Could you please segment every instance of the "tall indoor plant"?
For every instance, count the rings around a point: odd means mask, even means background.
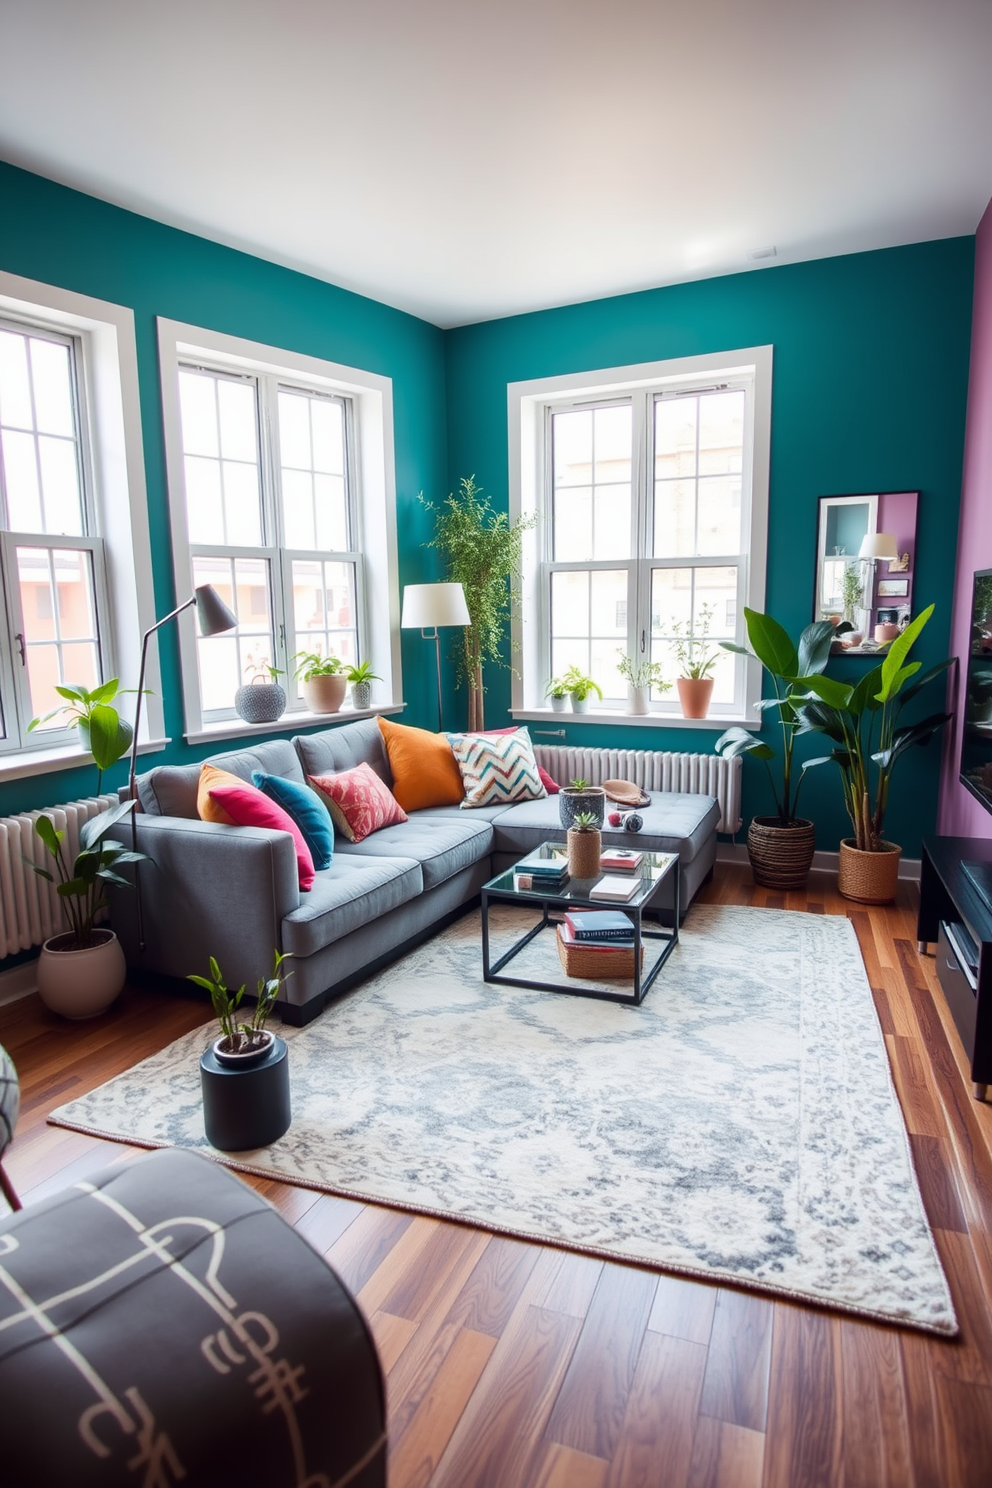
[[[934,713],[915,723],[899,724],[901,710],[952,663],[945,659],[920,676],[921,662],[908,660],[909,653],[934,611],[932,603],[892,642],[882,662],[853,686],[828,677],[809,678],[809,699],[800,706],[801,730],[825,734],[835,745],[830,754],[806,765],[834,761],[840,769],[845,807],[852,822],[853,836],[840,842],[838,890],[846,897],[865,903],[887,903],[895,897],[901,847],[886,840],[883,834],[892,776],[896,764],[910,747],[925,745],[951,718],[947,713]]]
[[[512,606],[519,601],[522,532],[534,524],[534,517],[518,518],[511,524],[505,513],[495,511],[473,476],[460,479],[458,494],[450,494],[439,507],[421,497],[427,509],[434,513],[435,533],[427,546],[437,549],[444,561],[447,579],[462,584],[472,623],[461,630],[458,675],[468,688],[468,731],[484,730],[484,694],[483,667],[486,662],[507,665],[503,652],[506,625]]]
[[[829,621],[817,621],[805,628],[796,644],[780,624],[771,617],[745,607],[744,614],[750,647],[723,641],[723,648],[758,659],[770,676],[775,696],[761,700],[758,708],[777,716],[781,740],[780,775],[777,782],[769,763],[778,756],[770,744],[738,725],[727,730],[715,744],[716,752],[730,758],[745,754],[764,763],[775,807],[775,815],[755,816],[749,826],[747,844],[754,880],[760,885],[776,888],[799,888],[806,884],[815,848],[815,829],[812,821],[798,816],[799,791],[809,762],[805,762],[797,775],[794,766],[794,739],[804,728],[801,710],[813,677],[820,676],[826,667],[835,630]]]
[[[90,691],[83,686],[57,685],[54,690],[66,701],[43,717],[32,718],[27,731],[32,732],[60,715],[65,715],[66,727],[75,727],[84,748],[91,753],[97,768],[97,795],[101,792],[103,774],[130,751],[133,735],[132,725],[122,718],[114,704],[115,699],[135,689],[120,689],[119,678],[111,678]]]

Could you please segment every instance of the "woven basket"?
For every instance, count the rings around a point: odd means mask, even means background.
[[[815,849],[815,828],[811,820],[797,818],[791,825],[782,825],[779,818],[758,816],[753,819],[748,830],[747,847],[754,880],[758,885],[781,890],[802,888],[806,885]]]
[[[868,852],[857,849],[853,839],[843,839],[840,844],[838,879],[838,888],[841,895],[857,902],[868,904],[885,904],[893,901],[896,897],[901,849],[899,845],[883,842],[879,852]]]
[[[582,831],[570,828],[566,835],[567,847],[568,870],[570,878],[585,879],[597,878],[600,873],[600,860],[602,849],[602,837],[599,830]]]
[[[634,975],[634,949],[594,949],[564,942],[559,929],[556,933],[556,942],[560,961],[567,976],[586,980],[615,979],[632,980]],[[645,946],[641,945],[641,964],[643,969]]]

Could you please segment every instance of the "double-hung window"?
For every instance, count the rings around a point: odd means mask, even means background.
[[[27,724],[59,707],[58,685],[95,687],[113,672],[104,544],[97,528],[78,337],[49,328],[0,319],[0,553],[5,621],[0,641],[0,749],[8,751],[36,745],[49,746],[67,737],[64,715],[58,714],[30,735]]]
[[[276,667],[289,696],[285,726],[299,726],[309,717],[295,673],[299,652],[335,658],[348,667],[369,660],[380,678],[375,707],[393,706],[393,689],[398,680],[398,643],[394,647],[395,513],[388,459],[389,380],[160,320],[163,391],[177,596],[211,583],[238,619],[235,630],[209,637],[198,636],[186,617],[181,642],[187,735],[241,730],[234,704],[236,691]]]
[[[720,367],[713,358],[693,359],[682,368],[665,364],[623,370],[623,379],[604,373],[547,384],[518,384],[510,387],[512,504],[515,512],[535,511],[539,519],[525,546],[524,603],[521,609],[522,675],[514,694],[514,711],[540,710],[548,682],[574,666],[594,680],[604,694],[593,710],[626,714],[627,684],[618,668],[622,657],[658,664],[670,688],[652,690],[650,722],[681,717],[674,684],[691,638],[693,660],[713,656],[712,720],[749,717],[759,679],[745,661],[719,645],[743,638],[743,608],[763,603],[770,348],[757,348],[754,363]]]

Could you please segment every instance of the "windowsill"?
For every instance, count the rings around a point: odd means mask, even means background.
[[[93,765],[93,758],[90,753],[76,746],[61,746],[57,749],[20,752],[0,757],[0,782],[10,781],[82,766]],[[143,755],[161,751],[172,741],[168,737],[140,742],[137,753]]]
[[[711,716],[704,719],[687,719],[678,714],[664,714],[632,715],[620,709],[599,708],[577,713],[571,710],[556,712],[550,709],[510,709],[512,719],[545,723],[553,720],[557,725],[574,724],[620,724],[624,726],[679,729],[684,730],[722,730],[735,725],[758,727],[761,720],[729,715]]]
[[[191,744],[225,738],[249,737],[289,731],[297,732],[322,724],[343,723],[383,715],[401,713],[407,705],[403,702],[376,706],[365,710],[358,710],[348,707],[334,713],[318,714],[307,712],[295,712],[284,714],[276,722],[252,724],[239,720],[228,719],[205,725],[198,731],[185,733],[184,738]]]

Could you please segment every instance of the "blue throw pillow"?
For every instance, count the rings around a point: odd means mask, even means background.
[[[332,820],[326,807],[314,790],[289,779],[255,770],[252,774],[252,784],[286,811],[298,826],[311,852],[315,869],[322,870],[331,866],[334,843],[334,832]]]

